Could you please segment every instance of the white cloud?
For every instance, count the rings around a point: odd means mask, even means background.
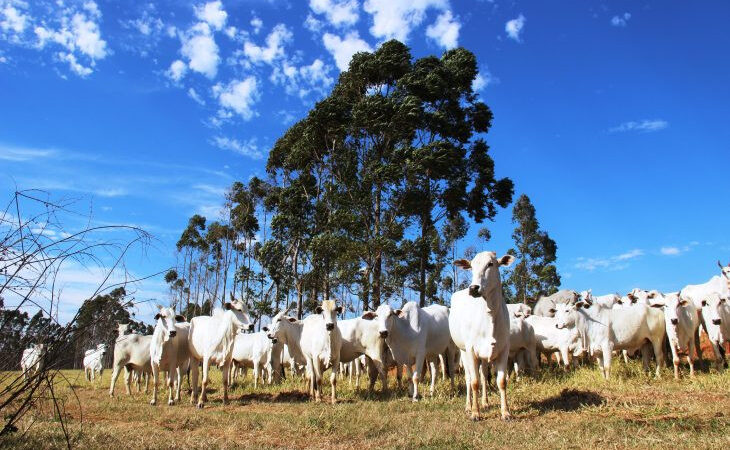
[[[626,12],[622,15],[617,15],[613,17],[612,16],[611,22],[610,22],[612,26],[619,27],[625,27],[630,19],[631,18],[631,14],[627,12]]]
[[[482,90],[490,85],[499,83],[499,79],[492,74],[486,67],[485,67],[480,69],[477,75],[472,83],[472,90],[477,92]]]
[[[453,16],[451,12],[448,10],[439,15],[435,23],[427,27],[426,34],[427,36],[436,42],[442,47],[446,49],[451,49],[458,46],[458,42],[459,32],[461,25]]]
[[[206,23],[218,31],[222,30],[225,25],[228,16],[227,12],[223,9],[221,1],[218,0],[209,2],[204,5],[195,6],[195,14],[198,19]]]
[[[581,270],[592,271],[600,268],[613,271],[625,269],[628,265],[628,261],[644,255],[643,251],[639,249],[634,249],[618,255],[604,258],[591,258],[581,257],[577,258],[577,262],[574,267]]]
[[[427,10],[431,8],[441,11],[449,10],[449,0],[366,0],[363,7],[366,12],[372,15],[373,21],[370,32],[375,38],[390,39],[397,39],[405,43],[412,29],[420,25],[425,18]]]
[[[187,66],[182,60],[177,60],[170,64],[170,68],[166,71],[166,75],[175,82],[179,82],[183,77],[187,71]]]
[[[609,132],[615,133],[616,132],[626,132],[630,131],[645,132],[650,132],[662,130],[668,127],[670,125],[667,121],[659,119],[655,119],[653,120],[631,121],[622,123],[618,126],[609,129]]]
[[[255,159],[261,159],[263,156],[256,143],[256,139],[254,138],[242,142],[237,140],[226,137],[216,136],[213,140],[213,144],[222,149],[232,151],[241,155]]]
[[[182,55],[188,59],[188,66],[192,70],[200,73],[211,79],[216,76],[218,65],[220,61],[219,50],[208,25],[204,22],[200,22],[190,29],[183,38],[183,44],[181,50]]]
[[[304,23],[304,27],[313,33],[319,33],[323,27],[323,23],[317,19],[310,13],[307,17]]]
[[[509,20],[505,25],[505,30],[509,38],[521,43],[521,34],[524,28],[525,23],[526,19],[521,13],[516,19]]]
[[[334,26],[341,27],[351,26],[358,22],[359,16],[358,12],[359,5],[357,0],[310,0],[309,5],[312,11],[317,14],[324,15],[329,23]]]
[[[249,120],[256,115],[253,106],[260,98],[259,85],[255,76],[250,76],[242,80],[235,80],[224,86],[217,84],[213,87],[213,94],[219,101],[222,111],[219,112],[224,116],[232,111],[238,114],[245,120]]]
[[[94,72],[90,67],[86,67],[79,63],[73,53],[64,52],[60,52],[56,55],[60,61],[63,61],[68,63],[71,70],[78,75],[84,78]]]
[[[106,46],[106,42],[101,37],[98,24],[81,14],[77,13],[72,17],[72,24],[75,40],[75,44],[81,52],[93,59],[102,59],[107,55]]]
[[[292,39],[292,32],[283,24],[277,24],[266,38],[266,47],[259,46],[247,40],[244,45],[244,54],[252,63],[257,64],[264,63],[271,64],[277,59],[285,56],[284,45]]]
[[[263,26],[263,21],[259,18],[255,16],[251,19],[250,24],[254,33],[254,34],[258,34]]]
[[[662,255],[678,255],[683,251],[677,247],[661,247],[660,251]]]
[[[333,78],[329,76],[331,70],[331,66],[325,64],[320,58],[314,60],[311,64],[298,67],[287,61],[283,61],[280,66],[276,66],[272,72],[270,79],[272,83],[283,86],[288,95],[297,95],[301,98],[307,97],[313,90],[321,94],[325,94],[326,90],[333,82]]]
[[[57,152],[53,150],[47,149],[19,148],[0,145],[0,160],[20,162],[55,156]]]
[[[347,71],[350,61],[354,53],[366,51],[371,53],[372,49],[368,43],[361,39],[356,31],[352,31],[343,38],[330,33],[325,33],[323,37],[323,42],[325,47],[332,55],[340,71]]]
[[[205,106],[205,102],[202,98],[197,92],[194,88],[190,87],[187,92],[188,96],[201,106]]]
[[[143,11],[142,16],[136,19],[126,21],[121,23],[123,27],[133,29],[137,31],[144,36],[155,36],[161,34],[165,27],[165,25],[159,17],[154,16],[154,5],[150,4],[148,8]],[[175,37],[174,31],[170,37]]]
[[[21,8],[27,8],[27,4],[17,1],[9,1],[4,4],[0,10],[0,16],[2,19],[0,22],[0,28],[5,32],[12,32],[18,35],[23,33],[31,20],[30,16],[22,11]]]

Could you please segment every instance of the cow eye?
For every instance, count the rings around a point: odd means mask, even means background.
[[[491,267],[493,266],[493,262],[489,262],[487,265],[487,267]]]

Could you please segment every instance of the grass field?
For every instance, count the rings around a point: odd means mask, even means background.
[[[435,397],[412,403],[403,391],[393,391],[386,397],[376,394],[368,398],[365,389],[356,392],[345,379],[338,384],[339,404],[313,403],[306,398],[304,381],[292,378],[279,385],[265,386],[254,392],[249,380],[237,383],[231,393],[231,403],[225,407],[221,402],[220,372],[214,371],[213,391],[204,410],[196,410],[185,396],[181,405],[166,406],[166,391],[162,396],[162,406],[149,406],[149,395],[137,394],[126,396],[120,379],[116,398],[110,399],[107,393],[110,371],[105,371],[103,381],[93,386],[83,380],[82,371],[64,371],[79,398],[77,402],[66,387],[66,407],[72,418],[70,428],[76,448],[216,448],[223,447],[282,448],[473,448],[478,447],[519,448],[622,448],[631,447],[730,448],[730,373],[700,372],[696,378],[675,381],[667,369],[660,381],[640,372],[638,363],[632,362],[627,366],[617,361],[611,381],[604,381],[596,369],[584,367],[567,374],[554,370],[546,370],[536,377],[510,383],[508,401],[515,420],[506,423],[499,420],[498,395],[491,391],[485,420],[472,423],[464,411],[463,379],[459,391],[451,391],[448,382],[440,382]],[[40,413],[24,417],[20,431],[0,441],[0,446],[33,449],[65,446],[60,427],[51,414]]]

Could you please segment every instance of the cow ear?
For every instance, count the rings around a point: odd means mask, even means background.
[[[651,299],[655,298],[656,294],[656,292],[652,292],[654,291],[650,292],[647,296],[647,298]]]
[[[707,306],[707,300],[705,299],[704,298],[701,302],[701,305],[704,306],[702,307]]]
[[[367,311],[362,314],[361,318],[367,320],[373,320],[377,315],[375,312],[371,311]]]
[[[229,291],[229,295],[231,302],[235,301],[235,299],[234,295],[232,291]]]
[[[261,328],[262,331],[267,332],[269,331],[269,328],[265,326]]]
[[[461,268],[466,270],[471,269],[471,264],[469,260],[463,259],[458,259],[453,262],[454,266]]]
[[[337,306],[335,309],[338,314],[342,314],[343,309],[342,306]]]
[[[509,266],[514,262],[515,258],[513,255],[504,255],[500,258],[499,259],[499,265],[501,266],[505,266],[505,267]]]
[[[321,314],[323,312],[323,308],[321,306],[317,306],[315,309],[315,311],[317,314]]]
[[[161,317],[161,316],[158,312],[154,317],[155,320],[159,320]]]
[[[232,309],[233,305],[231,304],[233,303],[227,302],[224,304],[224,308],[227,310],[228,310]]]
[[[685,307],[683,306],[687,306],[688,302],[687,300],[683,299],[680,298],[678,302],[679,305]]]
[[[393,314],[399,317],[402,317],[402,313],[403,313],[402,309],[397,309],[393,311]]]
[[[552,308],[549,311],[550,313],[554,314],[558,311],[556,309]]]
[[[298,320],[295,318],[291,317],[287,317],[287,320],[292,323],[296,322]]]
[[[175,318],[176,321],[179,322],[185,322],[186,320],[186,318],[184,316],[180,315],[176,315]]]

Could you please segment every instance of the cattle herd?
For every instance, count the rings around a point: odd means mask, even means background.
[[[338,376],[347,371],[359,378],[366,370],[371,391],[379,377],[386,392],[388,371],[395,367],[399,386],[402,367],[406,369],[410,397],[417,402],[419,385],[424,369],[430,370],[432,396],[439,365],[443,379],[447,373],[453,386],[455,369],[462,366],[466,382],[466,410],[474,421],[480,418],[480,403],[486,406],[487,380],[493,367],[500,396],[501,418],[510,419],[506,388],[511,369],[518,379],[522,370],[535,371],[544,354],[549,362],[552,355],[566,371],[581,359],[595,359],[602,374],[608,380],[615,351],[625,358],[639,352],[647,372],[653,356],[659,378],[668,351],[673,362],[675,379],[679,377],[680,354],[686,355],[690,376],[694,376],[694,362],[701,329],[705,331],[712,345],[718,370],[725,365],[724,344],[730,340],[730,265],[719,264],[721,273],[703,284],[691,285],[672,293],[635,289],[623,296],[617,294],[594,296],[591,291],[577,292],[566,290],[539,299],[533,309],[524,304],[506,304],[503,298],[499,268],[513,263],[512,255],[497,257],[494,252],[481,252],[471,260],[455,260],[455,265],[472,273],[471,286],[452,295],[450,308],[436,304],[422,308],[412,301],[396,310],[386,303],[355,318],[338,320],[343,308],[332,300],[323,301],[312,314],[300,321],[288,315],[289,309],[278,312],[261,332],[251,333],[253,327],[245,302],[232,298],[210,316],[197,316],[188,321],[170,308],[160,307],[152,336],[129,334],[127,324],[120,324],[114,348],[113,371],[109,393],[113,397],[115,384],[122,368],[128,395],[134,381],[139,391],[143,380],[153,379],[152,405],[156,404],[160,374],[165,372],[169,406],[180,400],[182,374],[189,373],[192,402],[203,408],[212,364],[222,369],[223,402],[228,403],[228,385],[241,373],[252,367],[255,388],[264,378],[270,383],[288,370],[293,374],[305,373],[311,398],[320,402],[325,371],[330,369],[330,401],[335,402]],[[84,363],[85,377],[92,382],[101,369],[106,346],[102,344],[86,352]],[[20,365],[25,375],[41,369],[43,344],[26,349]],[[203,378],[198,388],[200,370]]]

